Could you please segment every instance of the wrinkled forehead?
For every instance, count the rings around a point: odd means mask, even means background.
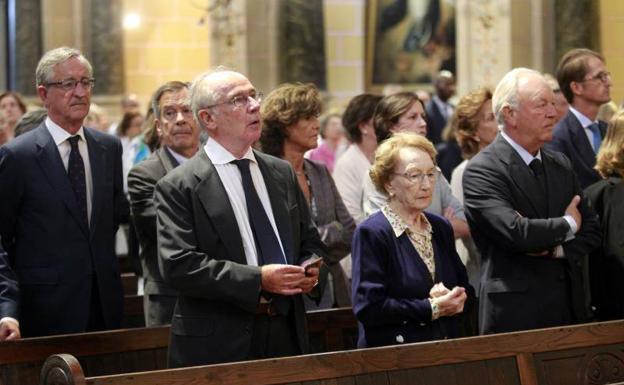
[[[210,87],[217,94],[222,97],[232,97],[238,95],[247,95],[255,89],[249,80],[243,75],[237,72],[223,71],[224,72],[215,73],[208,79]]]
[[[527,76],[521,77],[518,81],[518,91],[520,100],[531,101],[542,99],[550,100],[554,99],[554,94],[551,87],[548,84],[546,80],[543,76],[535,74],[531,74]]]
[[[187,88],[183,88],[173,91],[168,91],[164,93],[161,98],[159,103],[161,107],[171,106],[176,105],[181,105],[186,106],[190,105],[190,97],[189,92]]]

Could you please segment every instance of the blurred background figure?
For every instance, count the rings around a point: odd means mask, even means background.
[[[127,113],[137,113],[140,109],[140,105],[136,94],[131,93],[124,96],[120,101],[120,108],[123,120],[123,116]],[[116,135],[118,131],[118,126],[121,122],[115,122],[110,125],[108,129],[108,133],[112,135]]]
[[[2,111],[4,115],[5,123],[4,129],[2,133],[0,133],[0,145],[6,143],[14,137],[14,129],[21,116],[26,113],[27,109],[19,94],[11,91],[6,91],[0,95],[0,111]]]
[[[309,154],[309,159],[324,164],[330,172],[333,172],[336,160],[346,149],[346,142],[344,130],[342,126],[342,118],[340,113],[335,112],[331,112],[320,117],[320,135],[322,140],[320,145],[315,149],[311,150]]]
[[[624,228],[622,224],[624,220],[624,161],[624,112],[619,112],[609,123],[604,141],[597,155],[596,168],[603,179],[589,186],[585,191],[599,216],[603,231],[601,248],[594,252],[589,260],[590,265],[592,298],[598,320],[624,319],[624,241]]]
[[[403,91],[403,86],[399,84],[391,83],[390,84],[386,84],[383,88],[382,93],[383,96],[386,96],[394,94]]]
[[[616,103],[612,101],[609,102],[604,104],[599,108],[597,116],[597,120],[607,122],[607,123],[612,119],[619,109]]]
[[[558,122],[568,113],[569,104],[562,92],[558,82],[551,74],[545,73],[544,76],[548,85],[550,86],[554,94],[555,109],[557,110],[556,122]]]
[[[34,110],[26,112],[20,119],[17,123],[14,130],[15,137],[16,137],[37,127],[46,119],[47,115],[47,110],[43,108],[39,108]]]
[[[425,104],[426,117],[427,123],[427,138],[435,145],[442,141],[442,134],[444,129],[454,110],[454,106],[449,102],[456,90],[456,83],[454,75],[449,71],[443,70],[438,73],[433,82],[433,86],[435,92],[430,101]]]
[[[358,226],[354,234],[352,255],[353,261],[353,310],[358,320],[358,348],[417,342],[457,337],[461,336],[459,318],[468,297],[473,298],[474,292],[468,282],[465,268],[455,250],[453,230],[445,218],[425,211],[431,203],[438,173],[435,163],[435,148],[424,136],[407,132],[396,134],[379,145],[370,175],[375,186],[388,200],[381,210],[373,214]]]
[[[321,300],[318,304],[304,296],[304,302],[307,309],[318,309],[350,305],[350,294],[345,274],[339,262],[350,253],[351,241],[355,225],[339,194],[329,171],[324,165],[304,158],[305,152],[317,146],[317,138],[320,126],[318,117],[322,108],[322,103],[317,89],[313,84],[283,84],[268,94],[261,104],[262,130],[260,144],[263,152],[287,160],[294,169],[299,185],[309,205],[312,219],[318,230],[321,239],[327,247],[329,257],[325,261],[330,270],[330,275]]]
[[[122,158],[123,162],[124,190],[127,194],[127,176],[134,163],[133,154],[130,146],[132,139],[139,135],[141,132],[144,120],[142,114],[138,112],[126,112],[123,116],[117,130],[117,135],[120,139],[122,144],[123,150]]]
[[[84,121],[84,126],[96,129],[102,132],[108,132],[109,123],[105,111],[98,105],[92,102],[88,114]]]
[[[451,121],[451,125],[461,149],[464,160],[452,171],[451,188],[453,194],[463,205],[464,199],[462,183],[462,179],[465,168],[470,159],[494,140],[498,132],[498,126],[492,110],[492,92],[486,88],[479,88],[463,96],[457,105],[455,113]],[[480,277],[480,256],[472,239],[469,235],[456,241],[456,249],[467,270],[469,281],[478,294]]]

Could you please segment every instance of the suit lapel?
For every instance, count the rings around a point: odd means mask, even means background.
[[[291,245],[292,234],[290,226],[288,200],[288,196],[285,188],[288,176],[284,175],[258,152],[253,151],[257,161],[265,183],[269,197],[276,225],[285,255],[287,261],[290,265],[295,263],[293,251]]]
[[[590,170],[595,164],[595,159],[596,155],[584,129],[576,117],[572,112],[568,112],[568,122],[570,129],[571,142],[580,155],[582,160]]]
[[[509,175],[516,186],[523,194],[534,210],[534,217],[543,217],[546,213],[544,205],[544,193],[532,173],[530,169],[524,162],[520,156],[506,140],[499,134],[496,139],[494,147],[500,159],[507,165]]]
[[[412,243],[406,231],[398,238],[398,240],[401,248],[409,255],[409,259],[415,262],[414,263],[419,272],[420,276],[424,278],[428,287],[432,287],[434,283],[430,273],[425,263],[420,255]],[[437,252],[434,248],[434,254]]]
[[[85,128],[84,132],[88,148],[92,182],[93,189],[92,194],[92,205],[90,225],[90,232],[92,237],[95,234],[99,216],[101,213],[102,201],[104,192],[104,183],[106,172],[105,167],[107,163],[107,152],[105,147],[90,133],[89,129]]]
[[[204,151],[200,151],[198,155],[199,159],[193,164],[194,169],[193,173],[200,180],[195,189],[197,196],[208,216],[215,225],[214,227],[219,236],[222,240],[228,254],[235,263],[247,264],[240,233],[236,219],[227,194],[224,187],[214,166]]]
[[[83,226],[84,220],[81,218],[74,194],[70,184],[67,172],[64,166],[57,147],[52,137],[48,131],[44,122],[37,129],[36,135],[37,155],[37,160],[44,173],[53,189],[58,193],[62,201],[68,209],[70,213],[79,224],[86,237],[88,229]]]
[[[157,155],[161,162],[166,172],[167,173],[168,173],[173,170],[173,169],[179,165],[178,161],[174,158],[172,154],[168,151],[166,147],[165,148],[164,146],[157,150]]]

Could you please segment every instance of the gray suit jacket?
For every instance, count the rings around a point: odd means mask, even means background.
[[[319,163],[306,159],[304,165],[305,171],[310,183],[314,202],[312,209],[312,218],[319,230],[322,239],[328,250],[329,256],[327,262],[333,278],[335,300],[338,306],[351,306],[350,286],[339,262],[350,253],[352,236],[355,229],[355,223],[345,206],[338,192],[334,182],[327,168]]]
[[[560,314],[570,313],[576,322],[588,321],[589,314],[585,272],[583,266],[586,256],[600,244],[600,229],[595,213],[584,198],[579,206],[582,216],[582,225],[572,241],[564,242],[569,226],[563,217],[566,208],[574,196],[583,194],[568,159],[559,153],[542,149],[541,153],[547,184],[547,193],[543,192],[529,168],[506,140],[499,134],[494,142],[470,160],[464,173],[463,180],[466,212],[473,238],[482,255],[479,324],[480,333],[495,333],[560,325]],[[563,244],[565,259],[532,256],[529,254],[552,249]]]
[[[151,154],[148,158],[134,166],[130,171],[128,177],[128,188],[134,225],[141,248],[140,257],[143,272],[146,309],[146,326],[152,326],[158,324],[169,324],[172,316],[175,299],[156,302],[149,302],[150,295],[177,297],[177,292],[165,283],[159,270],[157,250],[156,219],[156,210],[154,204],[154,190],[157,182],[179,164],[164,146]]]
[[[173,170],[158,182],[155,195],[160,268],[164,278],[179,294],[172,322],[169,352],[169,366],[179,366],[206,364],[244,360],[248,357],[251,341],[251,334],[260,293],[261,275],[259,267],[247,265],[241,237],[231,205],[218,173],[204,151],[200,150],[198,154],[183,165]],[[326,256],[324,247],[310,218],[308,206],[298,185],[294,171],[287,162],[258,152],[254,152],[266,184],[280,238],[288,264],[300,264],[313,253]],[[303,302],[300,295],[291,297],[296,327],[296,333],[302,353],[308,351],[308,345]]]
[[[113,329],[122,326],[123,295],[118,262],[114,248],[114,239],[118,224],[128,222],[128,205],[122,190],[121,145],[118,139],[88,128],[84,129],[89,155],[93,185],[92,209],[89,228],[83,224],[70,182],[56,145],[43,122],[39,127],[18,137],[0,148],[0,235],[9,260],[0,274],[17,277],[19,297],[0,305],[1,316],[10,316],[19,319],[23,337],[80,332],[84,332],[88,326],[92,286],[96,281],[105,328]]]

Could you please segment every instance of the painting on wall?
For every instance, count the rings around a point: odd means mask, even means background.
[[[434,74],[443,69],[456,73],[455,58],[455,2],[451,0],[367,0],[367,36],[366,40],[367,58],[366,62],[367,88],[371,90],[378,89],[388,84],[413,85],[429,84]]]

